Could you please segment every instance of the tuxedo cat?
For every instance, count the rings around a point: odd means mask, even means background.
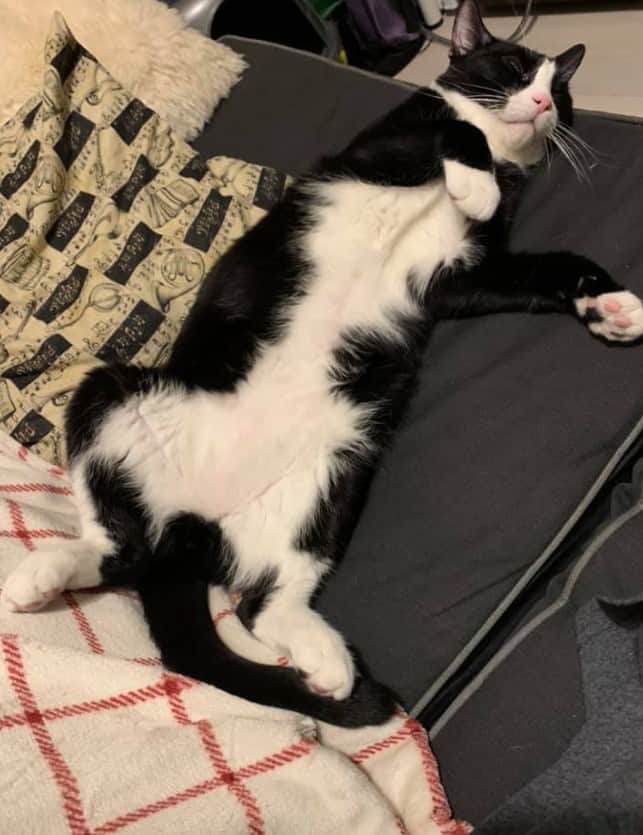
[[[588,259],[566,252],[533,255],[506,251],[508,227],[529,170],[544,159],[548,140],[570,136],[571,102],[567,84],[582,60],[585,47],[577,46],[552,59],[489,35],[474,0],[464,0],[455,21],[449,67],[433,86],[419,92],[337,154],[297,181],[275,208],[224,255],[206,279],[165,366],[151,369],[116,364],[91,371],[77,389],[66,418],[71,477],[82,526],[79,540],[30,555],[9,578],[2,593],[5,604],[19,612],[39,608],[63,589],[126,583],[138,588],[152,635],[167,666],[252,701],[294,710],[346,727],[380,723],[392,715],[396,704],[386,688],[355,672],[355,662],[342,637],[309,606],[317,587],[344,554],[373,474],[408,404],[431,327],[440,319],[512,311],[569,313],[606,341],[630,342],[643,335],[643,308],[640,300]],[[208,586],[215,583],[242,594],[238,615],[259,640],[292,659],[291,669],[253,663],[236,655],[219,639],[208,610]]]

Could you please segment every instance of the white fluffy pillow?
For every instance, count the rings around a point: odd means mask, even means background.
[[[242,57],[227,47],[203,36],[187,25],[176,11],[155,0],[5,0],[0,0],[0,55],[3,59],[0,77],[0,123],[8,120],[24,102],[40,90],[42,82],[44,46],[53,11],[61,11],[77,40],[91,52],[121,84],[166,120],[184,138],[191,139],[197,136],[221,99],[227,96],[246,66]]]

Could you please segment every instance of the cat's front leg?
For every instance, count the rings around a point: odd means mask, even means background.
[[[441,140],[441,150],[446,189],[455,204],[467,217],[477,221],[487,221],[493,216],[501,200],[501,194],[495,175],[492,157],[484,134],[470,123],[453,121],[445,123]]]
[[[455,273],[437,284],[428,303],[436,319],[462,318],[502,312],[519,311],[534,313],[554,312],[572,314],[588,327],[591,333],[608,341],[630,343],[643,336],[643,303],[637,295],[618,284],[607,271],[586,257],[564,251],[545,253],[523,253],[497,252],[489,256],[471,269]]]

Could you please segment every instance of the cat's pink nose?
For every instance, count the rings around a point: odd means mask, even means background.
[[[542,113],[551,109],[552,105],[552,99],[548,94],[544,93],[532,93],[532,100],[536,105],[538,114]]]

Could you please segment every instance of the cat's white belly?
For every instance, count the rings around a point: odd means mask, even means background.
[[[306,292],[291,309],[284,334],[275,344],[264,345],[248,376],[231,394],[165,388],[134,398],[108,416],[101,429],[99,446],[110,458],[121,461],[142,493],[145,505],[151,509],[157,532],[168,518],[179,512],[193,512],[218,522],[233,542],[243,570],[244,554],[250,567],[258,549],[286,554],[315,507],[318,496],[327,490],[337,449],[366,447],[364,408],[333,391],[331,375],[334,353],[349,328],[378,333],[394,342],[404,340],[398,325],[400,315],[420,315],[415,295],[409,292],[409,279],[423,290],[437,266],[466,254],[466,222],[440,184],[416,189],[383,189],[363,184],[328,185],[329,193],[303,245],[308,262],[314,265]]]
[[[290,529],[301,527],[314,504],[316,496],[328,486],[333,451],[360,443],[362,436],[360,425],[361,410],[344,398],[332,395],[326,369],[320,364],[298,372],[303,376],[298,386],[277,379],[261,381],[252,378],[234,394],[188,393],[168,389],[134,398],[108,416],[101,431],[100,448],[110,456],[121,461],[140,489],[158,524],[177,512],[193,512],[235,527],[241,516],[248,515],[267,527],[269,518],[288,515]]]

